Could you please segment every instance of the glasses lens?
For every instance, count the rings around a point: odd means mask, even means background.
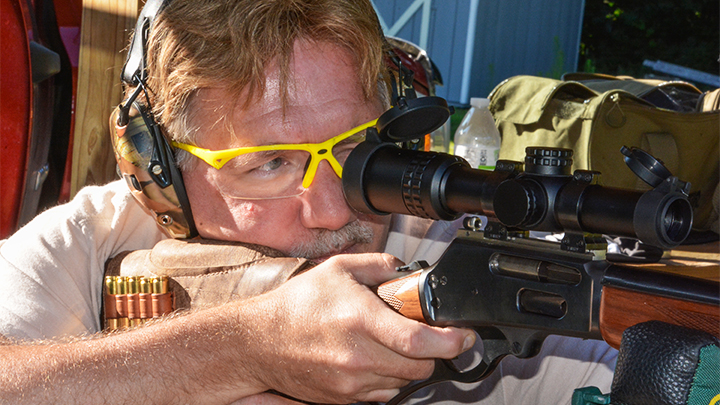
[[[283,197],[302,194],[302,180],[306,165],[310,160],[310,153],[306,151],[296,150],[289,151],[270,151],[256,152],[240,155],[227,162],[222,168],[215,173],[215,180],[218,190],[224,195],[229,197],[254,199]]]
[[[350,153],[357,145],[365,140],[366,131],[362,130],[340,141],[334,145],[332,150],[332,154],[335,158],[340,164],[342,166]]]
[[[365,131],[363,130],[341,140],[332,147],[331,154],[327,149],[319,148],[314,157],[309,151],[301,150],[274,150],[248,153],[240,155],[230,160],[219,170],[214,173],[216,186],[221,193],[227,197],[243,199],[265,199],[289,197],[302,194],[305,190],[302,185],[305,174],[312,165],[316,167],[325,159],[330,161],[335,160],[342,166],[350,153],[357,145],[365,139]]]

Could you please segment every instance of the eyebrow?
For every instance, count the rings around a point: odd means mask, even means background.
[[[339,142],[338,142],[334,145],[341,145],[353,143],[359,143],[357,139],[359,137],[365,138],[365,134],[361,135],[361,133],[365,132],[365,130],[362,130],[344,139]]]
[[[267,150],[265,151],[260,151],[245,153],[236,156],[228,161],[229,162],[236,161],[235,167],[240,167],[248,165],[257,160],[264,160],[274,156],[278,155],[282,152],[287,152],[283,150]],[[254,155],[255,159],[249,159]]]

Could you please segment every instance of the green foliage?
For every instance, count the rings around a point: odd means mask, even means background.
[[[553,48],[555,56],[553,62],[550,72],[539,71],[536,75],[538,76],[552,78],[556,79],[560,79],[565,72],[565,55],[561,46],[559,37],[555,36],[553,39]]]
[[[720,54],[720,2],[716,0],[658,0],[654,1],[640,0],[586,0],[579,65],[583,71],[640,77],[652,71],[641,64],[645,60],[660,60],[718,75],[719,68],[718,61]]]
[[[454,139],[454,135],[462,120],[466,114],[469,108],[455,108],[454,114],[450,117],[451,125],[451,139]]]

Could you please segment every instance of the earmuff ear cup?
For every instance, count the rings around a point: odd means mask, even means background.
[[[150,113],[141,104],[133,103],[126,112],[119,107],[111,114],[110,123],[112,144],[120,173],[127,183],[134,197],[149,211],[155,216],[157,222],[172,238],[191,238],[197,236],[191,211],[181,174],[174,162],[173,151]],[[124,125],[119,124],[118,118],[123,114],[127,114]]]

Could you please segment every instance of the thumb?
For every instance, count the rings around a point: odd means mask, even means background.
[[[351,274],[356,281],[367,286],[375,286],[387,281],[398,277],[404,275],[396,270],[399,266],[404,266],[403,262],[390,254],[382,253],[339,255],[328,260],[329,264],[333,265]]]

